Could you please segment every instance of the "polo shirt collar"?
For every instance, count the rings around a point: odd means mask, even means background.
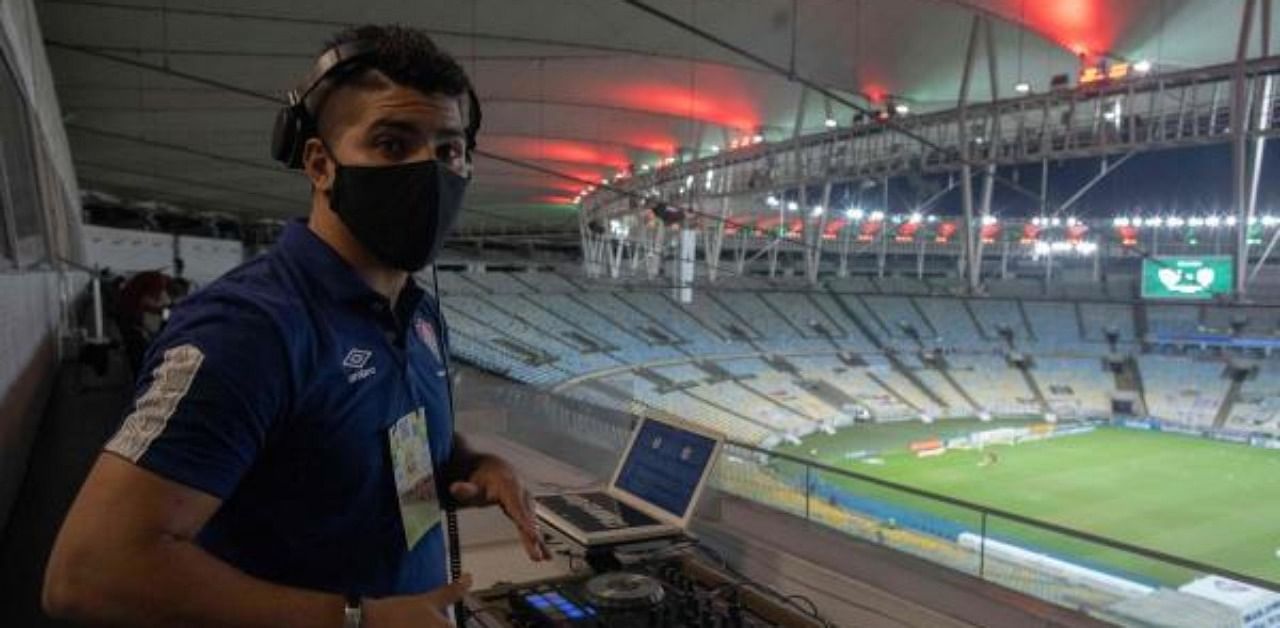
[[[310,230],[305,219],[296,219],[285,226],[279,245],[281,251],[307,281],[320,291],[339,303],[365,304],[386,303],[385,297],[373,290],[335,250]],[[412,312],[424,294],[411,275],[406,282],[397,300],[397,309],[403,312]]]

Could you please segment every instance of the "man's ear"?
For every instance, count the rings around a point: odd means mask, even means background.
[[[304,145],[303,151],[302,166],[314,189],[321,190],[327,190],[331,188],[335,172],[336,164],[321,141],[316,136],[308,139]]]

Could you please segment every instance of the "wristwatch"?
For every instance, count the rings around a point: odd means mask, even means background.
[[[344,613],[344,619],[343,628],[362,628],[363,614],[362,600],[357,597],[347,597]]]

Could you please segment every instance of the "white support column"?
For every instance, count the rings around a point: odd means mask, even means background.
[[[851,232],[854,228],[854,223],[848,220],[841,230],[841,245],[839,263],[837,277],[844,278],[848,276],[848,262]]]
[[[1232,193],[1233,209],[1237,219],[1235,230],[1234,265],[1235,273],[1235,296],[1238,301],[1246,298],[1248,261],[1248,242],[1247,238],[1249,213],[1248,202],[1249,189],[1248,120],[1249,112],[1246,100],[1248,96],[1246,66],[1249,53],[1249,43],[1256,0],[1244,0],[1235,64],[1235,74],[1233,79],[1230,106],[1232,142]]]
[[[979,14],[975,14],[972,19],[960,90],[957,100],[958,110],[958,137],[962,162],[961,171],[961,196],[963,216],[962,224],[964,253],[959,262],[959,270],[969,279],[968,284],[971,290],[976,288],[973,274],[971,270],[976,253],[976,230],[977,224],[974,219],[971,159],[972,155],[968,124],[968,96],[974,61],[982,19]]]
[[[923,280],[925,256],[928,240],[927,235],[925,235],[920,238],[917,255],[917,280]]]
[[[832,184],[830,180],[824,186],[821,204],[823,211],[817,216],[809,216],[805,218],[806,232],[804,257],[806,264],[806,278],[811,285],[816,285],[820,268],[823,243],[823,234],[826,225],[827,215],[832,210],[829,206]],[[806,207],[803,211],[809,211]]]
[[[697,231],[689,228],[681,228],[678,249],[679,253],[676,259],[676,270],[673,274],[675,289],[674,297],[679,303],[692,303],[697,239]]]
[[[1265,152],[1266,132],[1270,127],[1273,80],[1272,75],[1262,76],[1261,99],[1254,108],[1259,117],[1255,128],[1259,131],[1252,141],[1254,145],[1250,183],[1250,189],[1246,214],[1251,219],[1257,215],[1257,201]],[[1261,0],[1261,14],[1260,18],[1261,44],[1260,56],[1264,58],[1270,55],[1270,42],[1271,0]],[[1275,241],[1274,237],[1261,258],[1245,280],[1245,285],[1254,280],[1272,249]],[[1248,267],[1248,258],[1246,254],[1244,266]]]
[[[717,279],[723,245],[724,231],[729,209],[729,196],[721,196],[721,207],[717,218],[709,229],[704,225],[704,232],[706,240],[704,248],[709,283],[714,283]]]

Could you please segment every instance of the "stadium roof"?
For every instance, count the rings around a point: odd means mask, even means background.
[[[44,0],[40,12],[79,175],[84,186],[200,208],[283,216],[305,213],[306,183],[300,175],[280,169],[266,155],[274,106],[262,96],[280,96],[306,72],[321,41],[343,25],[399,21],[427,28],[468,66],[487,109],[481,148],[517,162],[592,180],[701,146],[704,151],[756,133],[772,141],[791,135],[801,107],[802,85],[730,49],[736,47],[865,107],[904,102],[915,112],[951,107],[958,92],[970,22],[976,12],[993,18],[999,91],[1006,97],[1020,80],[1044,90],[1053,74],[1076,72],[1079,54],[1119,61],[1151,60],[1158,69],[1205,65],[1233,59],[1242,0],[646,0],[642,3],[711,37],[701,37],[626,0],[320,0],[304,3],[275,0]],[[510,162],[481,157],[466,214],[473,226],[574,225],[573,195],[582,184]],[[803,101],[805,130],[819,131],[828,117],[847,125],[854,110],[812,92]],[[986,59],[979,57],[972,98],[989,99]]]

